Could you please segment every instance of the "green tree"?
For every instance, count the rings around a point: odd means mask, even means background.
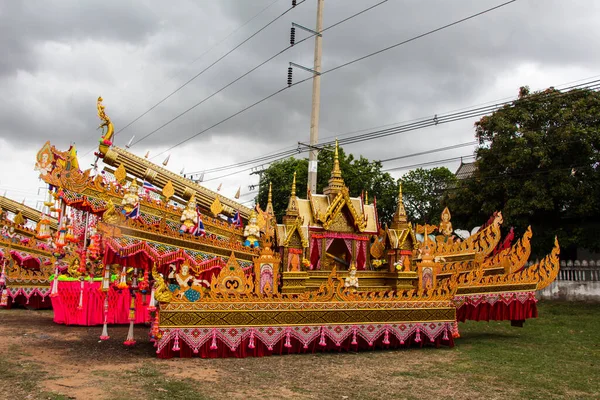
[[[351,197],[359,197],[363,191],[368,191],[370,204],[376,196],[378,215],[381,223],[390,222],[395,208],[397,193],[396,183],[389,173],[381,172],[381,163],[371,161],[361,156],[356,160],[352,154],[347,155],[340,146],[339,151],[339,160],[343,178],[350,191]],[[286,210],[290,194],[294,170],[297,174],[296,192],[299,197],[306,198],[307,188],[308,160],[291,158],[271,164],[266,170],[261,173],[261,181],[257,199],[263,210],[267,203],[269,181],[272,183],[273,197],[273,205],[277,219],[280,221]],[[328,182],[333,167],[334,149],[331,145],[319,152],[317,177],[317,193],[322,193]]]
[[[453,173],[445,167],[436,167],[438,168],[426,169],[420,168],[409,172],[401,178],[404,203],[410,222],[422,224],[425,223],[436,224],[439,222],[441,213],[444,207],[443,200],[446,190],[455,186],[456,179]]]
[[[485,116],[475,124],[476,135],[481,144],[476,154],[477,171],[474,176],[461,182],[455,190],[448,193],[448,202],[452,205],[453,221],[457,219],[468,226],[474,226],[482,223],[496,210],[502,210],[506,227],[514,226],[517,234],[522,234],[529,224],[533,226],[533,253],[538,256],[548,252],[553,243],[553,239],[556,234],[563,250],[580,246],[600,251],[600,176],[597,169],[600,161],[600,95],[597,91],[577,89],[565,92],[552,88],[539,92],[531,93],[527,87],[521,87],[518,99],[489,116]]]

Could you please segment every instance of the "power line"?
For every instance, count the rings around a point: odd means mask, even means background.
[[[187,109],[175,116],[171,119],[133,143],[132,146],[146,139],[194,109],[239,81],[261,67],[287,51],[294,46],[290,45],[275,54],[257,65],[227,84]],[[372,6],[350,16],[322,30],[320,33],[322,33],[370,10],[388,1],[389,0],[384,0]],[[295,43],[295,46],[315,36],[315,34],[313,34]]]
[[[461,112],[442,115],[433,119],[430,118],[388,129],[380,130],[338,141],[341,145],[358,143],[367,140],[378,139],[382,137],[408,132],[442,124],[459,121],[488,114],[508,105],[512,104],[515,100],[504,102],[484,107],[479,107]],[[294,154],[308,151],[308,148],[301,150],[296,149],[290,152],[282,152],[278,155],[265,156],[255,160],[248,160],[242,163],[238,163],[237,167],[254,164],[262,165],[260,164],[270,163],[284,159]],[[563,90],[583,89],[594,90],[600,88],[599,80],[595,80],[584,84],[571,86]],[[256,166],[247,168],[208,180],[215,180],[230,176],[250,170]],[[570,96],[577,93],[570,91],[556,94],[548,97]],[[477,141],[466,144],[461,144],[448,147],[455,148],[477,144]],[[388,161],[415,156],[416,155],[408,155],[386,160],[379,160],[383,162]],[[329,145],[333,145],[336,141],[331,141],[320,144],[321,148]],[[520,101],[542,101],[547,98],[542,99],[526,98]],[[271,158],[276,158],[267,162],[266,160]]]
[[[219,46],[236,33],[241,29],[247,25],[271,7],[280,0],[275,0],[268,5],[249,19],[232,31],[226,36],[217,43],[204,52],[189,63],[190,66],[195,63],[201,59],[207,54]],[[145,115],[145,113],[137,118],[115,133],[116,134],[122,131]],[[86,156],[93,151],[95,147],[86,152],[83,156]],[[168,82],[172,81],[175,76],[171,76],[168,81]],[[135,51],[135,52],[139,52],[139,48]],[[153,94],[156,90],[156,87],[153,92]],[[172,93],[168,96],[170,96],[174,93]],[[161,102],[165,100],[164,98]],[[194,77],[192,80],[196,78]]]
[[[190,172],[190,174],[201,173],[212,173],[267,161],[274,158],[283,159],[295,154],[302,152],[297,146],[289,146],[256,158],[214,168]],[[391,125],[403,124],[388,129],[397,129],[402,126],[407,127],[411,123],[427,121],[430,122],[436,117],[432,115],[401,122],[398,122],[354,131],[327,136],[323,139],[337,138],[355,133],[365,132],[374,129],[393,126]],[[457,109],[441,114],[442,116],[451,115],[459,115],[455,112],[463,110],[472,111],[472,109],[481,110],[483,105],[490,105],[494,110],[511,103],[516,100],[513,96],[500,99],[489,101],[476,105]],[[565,83],[555,86],[560,87],[578,82],[589,81],[581,84],[563,88],[560,90],[585,89],[590,89],[594,90],[595,86],[587,86],[600,81],[600,80],[589,80],[600,77],[599,75],[594,76]],[[378,130],[377,132],[388,132],[385,130]],[[333,144],[335,141],[330,141],[326,144]],[[511,99],[508,101],[504,100]]]
[[[466,21],[512,3],[517,0],[512,0],[485,10],[441,27],[427,32],[401,42],[378,51],[359,58],[341,65],[325,71],[321,73],[321,75],[338,70],[344,67],[373,56],[426,36]],[[159,156],[187,142],[192,139],[223,123],[248,110],[277,95],[287,89],[313,79],[310,77],[282,88],[265,97],[264,98],[253,103],[230,116],[222,120],[178,143],[153,157],[154,158]]]
[[[292,6],[248,37],[215,61],[187,81],[157,103],[151,107],[115,133],[115,135],[121,132],[127,128],[157,107],[201,75],[208,70],[221,61],[233,52],[253,38],[257,35],[282,17],[294,8],[294,6]],[[303,4],[306,0],[302,0],[297,5]]]

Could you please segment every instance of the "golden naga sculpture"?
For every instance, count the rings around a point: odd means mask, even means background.
[[[110,119],[105,112],[105,107],[102,103],[103,100],[101,96],[97,99],[97,106],[98,116],[102,121],[98,128],[102,128],[103,134],[99,141],[100,142],[99,149],[101,154],[106,154],[109,148],[112,144],[112,138],[114,134],[114,127]]]
[[[170,303],[172,299],[172,293],[167,286],[161,274],[158,273],[155,266],[154,266],[152,270],[152,275],[154,279],[154,291],[155,289],[154,295],[155,299],[160,303]]]
[[[115,224],[119,222],[120,220],[120,215],[116,210],[114,204],[111,199],[109,199],[106,204],[106,208],[102,216],[102,221],[109,224]]]

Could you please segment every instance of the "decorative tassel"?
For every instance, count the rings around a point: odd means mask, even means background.
[[[216,329],[213,329],[212,334],[212,342],[210,348],[210,350],[215,350],[219,347],[217,347],[216,334]]]
[[[386,327],[384,335],[383,344],[388,345],[390,344],[389,337],[389,331]]]
[[[325,330],[323,328],[321,331],[321,335],[319,345],[322,346],[326,346],[325,334]]]
[[[101,285],[100,290],[104,292],[108,292],[110,287],[110,269],[108,265],[103,266],[103,276]]]
[[[80,310],[84,309],[83,308],[83,301],[84,283],[84,279],[82,278],[80,278],[80,292],[79,301],[77,309]]]
[[[0,287],[4,287],[6,284],[6,274],[5,276],[6,259],[3,263],[2,270],[0,274]]]
[[[4,288],[3,287],[0,291],[0,306],[7,306],[8,304],[8,289]]]
[[[193,351],[194,354],[198,354],[199,352],[198,348],[194,348]]]
[[[458,324],[456,320],[453,323],[453,329],[452,334],[453,338],[460,338],[460,336],[458,328]]]
[[[159,316],[158,318],[159,311],[156,311],[155,316],[156,317],[152,320],[152,324],[150,333],[151,337],[150,341],[155,343],[155,347],[157,344],[156,339],[158,339],[159,335],[159,325],[158,320],[159,322]]]
[[[51,292],[50,293],[50,297],[54,297],[58,296],[58,280],[59,272],[58,265],[55,269],[54,279],[53,279]]]
[[[135,312],[135,293],[132,292],[131,296],[130,311],[129,316],[130,324],[127,338],[125,342],[124,341],[124,345],[128,346],[132,346],[136,344],[136,342],[134,338],[134,334]]]
[[[250,332],[249,342],[248,346],[250,349],[254,349],[255,347],[255,336],[253,328]]]
[[[353,333],[352,340],[351,344],[353,345],[357,345],[358,344],[357,342],[356,329],[357,331],[356,327],[353,327]]]
[[[405,343],[405,342],[402,338],[400,341],[401,346],[402,345],[406,344]]]
[[[109,309],[108,293],[105,293],[104,308],[104,319],[102,332],[100,338],[100,340],[107,340],[111,337],[109,337],[107,328],[108,322],[108,307]]]
[[[138,279],[137,277],[138,273],[138,269],[136,268],[134,268],[134,272],[133,273],[131,287],[133,290],[137,290],[138,288]]]
[[[308,347],[308,343],[305,343],[303,346],[304,349],[307,349]]]
[[[290,333],[290,329],[289,327],[286,331],[286,337],[284,345],[284,347],[289,348],[291,348]]]
[[[137,343],[136,342],[134,338],[134,321],[130,321],[130,324],[127,338],[125,342],[124,343],[125,346],[133,346]]]
[[[135,313],[136,309],[135,304],[136,296],[135,292],[132,291],[131,296],[130,308],[129,313],[129,320],[131,321],[135,321]]]
[[[155,296],[154,297],[155,291],[155,289],[153,285],[151,292],[151,294],[148,308],[146,309],[150,312],[152,312],[156,311]]]
[[[415,342],[419,343],[421,340],[420,334],[420,330],[421,329],[417,328],[415,340]]]
[[[448,332],[447,325],[444,330],[443,340],[447,341],[448,339],[449,341]]]
[[[121,272],[120,276],[120,280],[117,286],[120,289],[125,289],[128,287],[127,284],[126,279],[127,277],[126,266],[123,266],[122,272]]]
[[[179,335],[177,332],[175,335],[174,344],[172,350],[173,351],[180,351],[179,342]]]

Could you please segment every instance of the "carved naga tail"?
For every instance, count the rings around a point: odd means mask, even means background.
[[[114,134],[114,127],[110,119],[106,114],[104,105],[102,103],[103,99],[99,96],[97,103],[98,116],[102,121],[99,127],[103,129],[103,135],[99,140],[100,144],[100,153],[105,154],[108,149],[112,144],[112,138]],[[106,133],[104,131],[105,126],[106,128]]]

